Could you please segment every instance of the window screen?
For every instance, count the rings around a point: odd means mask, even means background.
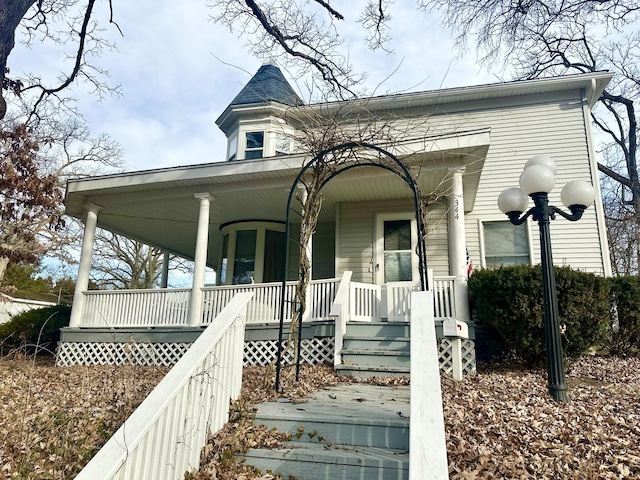
[[[485,249],[485,259],[486,267],[490,268],[511,265],[521,265],[530,263],[529,244],[528,240],[526,223],[518,226],[512,224],[508,221],[483,222]]]

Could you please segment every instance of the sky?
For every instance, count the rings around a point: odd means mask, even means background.
[[[213,13],[204,0],[159,1],[145,0],[127,1],[113,0],[113,17],[122,32],[109,23],[108,1],[97,2],[96,18],[104,30],[101,35],[116,46],[114,50],[106,49],[93,62],[109,72],[108,84],[119,87],[122,95],[97,97],[86,84],[76,84],[65,93],[76,99],[77,107],[95,136],[106,133],[123,148],[124,171],[131,171],[224,161],[226,152],[226,139],[214,122],[263,63],[263,59],[252,57],[246,47],[247,38],[239,38],[225,27],[209,21]],[[414,0],[396,0],[391,6],[390,32],[393,40],[387,45],[394,53],[369,51],[365,43],[365,34],[357,22],[364,5],[365,0],[350,0],[341,11],[347,19],[339,24],[345,50],[356,71],[368,75],[364,89],[377,95],[499,82],[497,76],[476,65],[474,55],[458,58],[449,32],[441,28],[438,14],[418,12]],[[19,77],[28,71],[40,75],[49,85],[56,85],[60,74],[71,70],[75,44],[57,47],[35,40],[27,47],[19,35],[8,62],[12,77]],[[58,262],[45,262],[50,273],[74,275],[75,265],[62,270]],[[287,78],[304,100],[309,95],[291,73],[283,69]],[[173,276],[172,286],[188,286],[189,279]],[[212,272],[207,273],[208,282],[214,281]]]
[[[102,7],[96,16],[105,29],[104,36],[117,45],[117,50],[105,51],[94,61],[109,72],[111,85],[120,85],[122,96],[99,99],[82,84],[75,86],[71,93],[77,100],[79,109],[94,134],[106,133],[123,147],[125,166],[127,171],[223,161],[226,150],[226,139],[214,122],[264,61],[250,56],[243,40],[208,19],[212,13],[204,0],[182,0],[178,2],[139,0],[128,2],[113,0],[114,18],[124,35],[108,23],[109,13],[105,8],[106,2],[98,2]],[[340,25],[345,41],[345,50],[358,72],[367,72],[366,90],[378,94],[425,90],[497,82],[499,78],[476,65],[474,56],[458,59],[449,33],[442,28],[438,16],[417,11],[413,0],[396,0],[391,6],[391,48],[395,53],[372,52],[365,46],[364,35],[356,21],[362,10],[363,0],[353,0],[341,11],[348,18]],[[65,51],[34,43],[29,49],[18,42],[8,61],[13,76],[26,71],[37,72],[52,81],[63,69],[70,70],[70,60],[64,61]],[[305,99],[306,95],[286,70],[284,74]]]

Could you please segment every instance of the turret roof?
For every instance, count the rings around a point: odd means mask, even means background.
[[[264,63],[257,72],[234,99],[229,106],[245,105],[269,102],[277,102],[285,105],[294,106],[304,105],[304,103],[290,85],[278,67],[271,63]]]

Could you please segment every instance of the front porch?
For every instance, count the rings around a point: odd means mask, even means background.
[[[253,298],[247,305],[244,359],[245,365],[268,365],[276,359],[282,283],[257,284],[202,287],[202,299],[196,307],[200,321],[194,325],[189,320],[194,311],[192,289],[161,289],[82,292],[80,323],[63,329],[56,359],[57,365],[101,364],[174,365],[235,295],[244,292],[253,292]],[[420,288],[416,282],[396,282],[383,286],[351,281],[351,272],[346,272],[341,278],[311,281],[310,291],[310,314],[304,318],[301,334],[301,362],[341,364],[342,340],[350,323],[368,324],[410,324],[410,292]],[[431,277],[430,287],[434,295],[434,307],[442,370],[450,373],[454,367],[453,340],[445,337],[442,326],[444,320],[459,318],[455,293],[455,276]],[[461,349],[468,354],[463,355],[461,369],[467,373],[475,371],[473,326],[470,330],[470,339],[461,341]],[[296,282],[285,283],[285,305],[284,312],[285,332],[288,332],[293,312]],[[293,361],[289,353],[284,359],[285,363]]]

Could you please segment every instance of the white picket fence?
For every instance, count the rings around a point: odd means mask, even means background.
[[[229,401],[238,397],[240,393],[242,374],[245,314],[253,293],[243,292],[231,299],[217,317],[158,385],[114,435],[77,476],[76,480],[89,480],[134,479],[139,480],[182,479],[185,471],[198,470],[201,451],[205,444],[208,432],[216,432],[228,421]]]

